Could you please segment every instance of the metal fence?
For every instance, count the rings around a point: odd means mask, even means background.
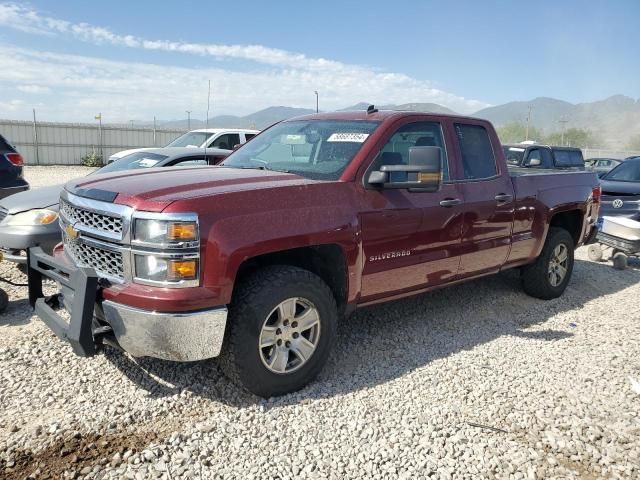
[[[584,148],[583,151],[583,155],[585,159],[594,158],[607,158],[622,159],[633,156],[640,156],[640,151],[624,150],[597,149],[597,148]]]
[[[184,130],[115,126],[92,124],[61,123],[0,120],[0,132],[10,143],[14,145],[23,157],[27,165],[80,165],[82,156],[94,152],[102,156],[105,160],[114,153],[131,148],[163,146],[185,132]]]

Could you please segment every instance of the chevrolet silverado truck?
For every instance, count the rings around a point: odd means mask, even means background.
[[[279,122],[230,155],[220,166],[171,169],[94,175],[67,183],[61,195],[59,210],[64,242],[51,256],[34,247],[28,252],[29,296],[38,316],[79,355],[92,356],[104,343],[118,346],[131,355],[190,362],[219,356],[223,371],[253,393],[266,397],[293,392],[310,382],[324,366],[336,336],[336,324],[357,308],[412,295],[519,267],[525,293],[541,299],[560,297],[571,278],[575,247],[595,239],[600,197],[598,180],[593,172],[508,169],[496,132],[489,122],[468,117],[378,110],[371,106],[367,111],[316,114]],[[41,288],[44,277],[59,282],[59,295],[45,297]]]

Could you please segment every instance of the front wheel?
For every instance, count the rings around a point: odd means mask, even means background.
[[[316,275],[300,268],[288,266],[272,266],[259,271],[240,284],[231,305],[229,319],[229,330],[221,358],[221,365],[226,375],[234,381],[253,393],[266,398],[299,390],[315,378],[326,362],[335,336],[338,314],[335,300],[329,287]]]
[[[523,268],[522,280],[525,292],[534,297],[547,300],[556,298],[562,295],[570,280],[574,264],[574,241],[569,232],[564,229],[556,227],[550,227],[543,249],[535,262]]]

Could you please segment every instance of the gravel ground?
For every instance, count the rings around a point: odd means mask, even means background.
[[[573,280],[563,298],[547,302],[529,298],[521,291],[517,274],[509,273],[357,312],[340,326],[339,339],[329,362],[317,381],[298,393],[266,401],[239,390],[222,376],[215,361],[180,364],[149,359],[136,360],[111,349],[91,359],[78,358],[29,311],[25,288],[8,288],[12,303],[0,320],[0,478],[85,478],[89,479],[274,478],[639,478],[640,471],[640,263],[621,273],[606,263],[590,263],[583,248],[578,251]],[[28,180],[42,184],[56,176],[82,174],[81,170],[57,169],[54,176],[44,169],[28,169]],[[0,274],[22,282],[25,278],[7,263],[0,265]]]

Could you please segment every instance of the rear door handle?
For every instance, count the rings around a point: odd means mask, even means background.
[[[499,194],[495,196],[495,200],[500,203],[508,203],[513,201],[513,195],[509,194]]]
[[[460,199],[445,199],[441,201],[440,202],[440,206],[449,208],[455,206],[462,204],[464,202]]]

